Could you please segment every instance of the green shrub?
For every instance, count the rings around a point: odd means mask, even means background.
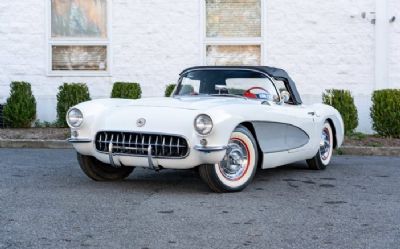
[[[36,118],[36,102],[35,98],[32,93],[30,83],[24,82],[12,82],[10,86],[11,89],[9,98],[8,98],[3,110],[3,117],[5,121],[6,126],[14,128],[27,128],[31,127],[32,123]]]
[[[373,91],[372,100],[371,115],[373,128],[379,135],[389,137],[400,138],[400,89],[387,89],[383,90]]]
[[[66,114],[70,107],[86,101],[90,100],[89,90],[86,84],[82,83],[65,83],[59,87],[59,91],[57,95],[57,122],[60,127],[67,127],[66,118]]]
[[[354,103],[354,99],[351,94],[350,91],[346,90],[334,89],[326,90],[322,97],[324,103],[332,106],[338,110],[342,117],[344,122],[345,130],[346,135],[349,135],[353,133],[355,129],[358,125],[358,116],[357,109]]]
[[[165,91],[165,95],[163,96],[168,97],[169,97],[171,96],[174,89],[176,85],[177,84],[170,84],[166,86]]]
[[[118,98],[133,99],[137,99],[141,98],[141,93],[142,95],[140,84],[136,83],[122,82],[115,82],[112,89],[111,98]]]

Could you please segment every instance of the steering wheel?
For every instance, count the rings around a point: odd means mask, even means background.
[[[258,95],[257,95],[251,92],[254,90],[261,90],[267,93],[268,95],[269,93],[270,92],[265,89],[261,87],[252,87],[250,88],[243,93],[243,96],[248,98],[257,99],[258,99]]]

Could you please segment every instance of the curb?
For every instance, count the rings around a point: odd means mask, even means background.
[[[73,148],[71,144],[64,140],[39,140],[17,139],[8,139],[6,140],[0,140],[0,148],[25,148],[48,149],[69,149]],[[374,147],[352,146],[344,146],[337,150],[336,149],[336,154],[341,155],[348,155],[371,156],[395,156],[400,157],[400,147]]]
[[[0,148],[27,148],[48,149],[68,149],[72,148],[72,144],[71,146],[67,141],[63,140],[40,140],[18,139],[7,139],[5,140],[0,140]]]
[[[400,147],[375,147],[355,146],[344,146],[336,150],[336,153],[340,155],[350,155],[369,156],[395,156],[400,157]]]

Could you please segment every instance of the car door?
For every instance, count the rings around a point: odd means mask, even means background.
[[[277,109],[281,109],[281,111],[287,120],[288,124],[292,125],[303,130],[307,134],[308,138],[308,143],[298,147],[294,149],[290,149],[289,152],[294,152],[308,149],[308,146],[312,146],[318,138],[316,135],[315,115],[316,113],[314,109],[310,106],[302,104],[298,105],[293,104],[291,97],[289,100],[285,102],[279,101],[281,100],[275,102],[275,105],[277,105]],[[285,91],[288,93],[290,92],[286,85],[284,81],[280,80],[274,79],[274,84],[277,90],[280,94]],[[286,139],[287,143],[291,143],[296,144],[296,140],[297,134],[295,129],[290,129],[286,134]]]
[[[266,118],[253,122],[254,127],[256,131],[258,140],[262,151],[267,154],[285,152],[290,153],[294,153],[311,150],[316,139],[314,116],[315,112],[309,107],[305,105],[292,105],[289,100],[288,103],[283,103],[280,99],[280,95],[277,91],[287,91],[285,84],[279,85],[279,83],[274,85],[276,92],[274,96],[274,100],[269,102],[269,105],[265,107],[261,116]]]

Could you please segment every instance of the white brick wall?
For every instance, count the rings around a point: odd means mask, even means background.
[[[111,91],[112,83],[116,81],[135,81],[141,83],[144,96],[162,95],[165,85],[176,80],[180,71],[186,67],[203,64],[201,39],[200,0],[149,0],[145,1],[133,0],[113,0],[112,37],[112,77],[46,77],[47,54],[45,0],[22,0],[17,1],[0,1],[0,102],[4,102],[8,94],[10,81],[23,80],[31,82],[38,104],[38,118],[46,120],[55,120],[55,96],[58,86],[63,82],[88,82],[92,97],[107,97]],[[298,84],[299,89],[306,102],[320,101],[320,95],[323,90],[332,87],[350,89],[355,96],[360,113],[360,131],[371,131],[369,117],[369,98],[374,86],[374,26],[367,20],[361,18],[361,12],[370,12],[375,10],[375,0],[337,0],[333,1],[319,0],[302,1],[288,0],[266,0],[266,61],[268,65],[286,68]],[[397,16],[397,21],[389,25],[390,34],[389,79],[392,87],[400,87],[400,7],[398,0],[388,0],[390,5],[390,13]]]
[[[400,4],[399,0],[389,0],[389,19],[393,16],[397,17],[396,18],[396,22],[389,24],[389,63],[389,82],[393,87],[400,88]]]

